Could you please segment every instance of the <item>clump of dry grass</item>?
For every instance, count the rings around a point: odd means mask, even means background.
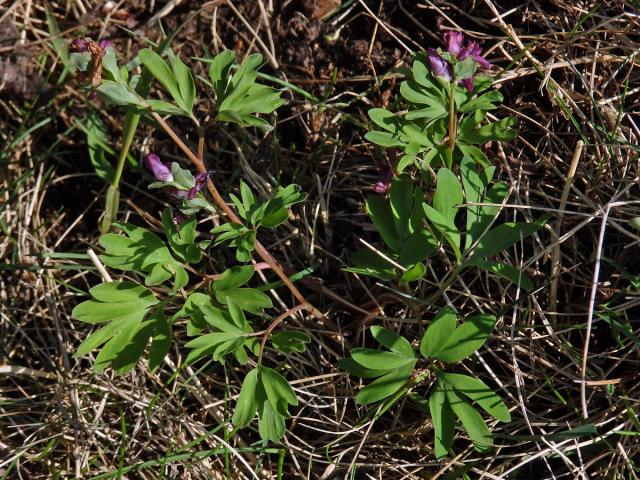
[[[0,6],[0,79],[0,229],[0,474],[8,478],[115,478],[119,473],[130,478],[251,478],[258,477],[313,478],[416,478],[469,475],[490,478],[637,478],[639,324],[637,320],[640,265],[637,260],[638,232],[628,221],[638,216],[639,19],[633,2],[529,2],[508,9],[491,0],[468,2],[463,9],[452,2],[345,2],[339,13],[322,21],[313,15],[325,2],[235,2],[202,10],[174,43],[184,56],[203,56],[202,46],[262,52],[275,74],[308,92],[307,98],[293,93],[273,135],[258,139],[242,132],[211,129],[207,145],[219,184],[237,185],[240,175],[260,192],[277,176],[300,183],[311,196],[292,222],[264,243],[293,270],[316,267],[301,287],[338,327],[329,329],[308,319],[300,320],[314,340],[306,353],[293,355],[286,365],[301,403],[282,444],[264,449],[251,428],[230,439],[225,429],[244,371],[213,363],[176,371],[183,358],[180,337],[159,372],[150,373],[143,364],[126,376],[91,373],[91,361],[71,358],[87,330],[69,317],[72,308],[101,276],[85,253],[96,241],[105,185],[91,173],[84,137],[71,127],[87,110],[72,81],[56,85],[61,66],[50,41],[43,2],[19,2]],[[462,436],[456,442],[457,455],[444,463],[434,461],[429,416],[407,400],[374,422],[360,422],[365,411],[352,400],[360,384],[336,368],[351,347],[369,344],[366,326],[373,321],[417,339],[419,330],[410,305],[378,284],[342,271],[360,238],[376,242],[361,205],[372,187],[382,155],[362,139],[367,107],[387,105],[396,92],[395,75],[383,74],[408,60],[408,49],[423,49],[436,43],[439,29],[465,29],[492,51],[491,59],[507,69],[498,72],[497,84],[505,96],[505,112],[520,118],[520,138],[508,145],[487,145],[502,178],[511,182],[512,194],[503,216],[530,219],[545,211],[553,215],[547,230],[512,251],[510,261],[532,273],[539,288],[529,295],[486,274],[468,273],[447,291],[447,301],[463,311],[470,308],[494,313],[501,318],[491,340],[474,360],[459,367],[497,387],[511,408],[513,422],[495,426],[496,448],[490,455],[479,455]],[[125,56],[143,43],[117,26],[125,26],[157,41],[159,18],[171,29],[201,5],[172,1],[161,7],[140,2],[83,2],[50,5],[66,40],[78,35],[111,35]],[[141,223],[152,222],[163,205],[145,191],[133,170],[125,178],[122,218]],[[139,132],[134,152],[147,143],[179,159],[179,153],[145,127]],[[104,110],[115,140],[120,119]],[[434,264],[434,284],[445,266]],[[188,138],[188,131],[176,120],[175,127]],[[210,106],[205,98],[198,106],[205,113]]]

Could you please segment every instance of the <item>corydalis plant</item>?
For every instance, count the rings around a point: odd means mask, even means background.
[[[365,138],[385,148],[404,151],[397,165],[394,178],[381,178],[366,201],[366,210],[382,240],[378,245],[358,250],[352,257],[353,266],[345,270],[391,282],[390,288],[409,300],[413,313],[424,313],[435,306],[463,272],[469,269],[481,269],[526,290],[535,287],[526,272],[498,258],[506,251],[543,227],[545,218],[530,222],[498,222],[499,213],[509,194],[507,183],[494,180],[496,170],[480,147],[488,142],[511,140],[515,135],[513,118],[482,125],[489,110],[495,109],[502,100],[500,93],[491,89],[491,79],[477,74],[478,67],[491,68],[476,42],[466,42],[462,33],[450,32],[444,35],[445,48],[418,54],[400,87],[401,100],[394,102],[394,111],[377,108],[369,111],[370,118],[381,129],[368,132]],[[368,418],[380,415],[407,395],[431,414],[435,436],[434,451],[438,459],[450,455],[457,419],[478,451],[486,451],[492,444],[492,433],[481,415],[480,409],[502,422],[510,421],[509,411],[496,392],[478,378],[447,371],[449,366],[469,358],[486,342],[497,321],[494,315],[479,313],[458,324],[456,310],[444,306],[433,318],[420,342],[420,356],[413,350],[412,340],[378,326],[370,327],[373,338],[386,349],[355,348],[340,366],[352,375],[374,380],[357,393],[356,403],[376,406],[367,413]],[[446,256],[447,273],[440,279],[432,269],[433,278],[428,278],[428,264],[436,253]],[[412,175],[411,166],[417,167],[422,175]],[[427,396],[417,394],[424,389]]]
[[[101,260],[107,267],[128,273],[129,281],[105,282],[90,289],[91,299],[79,304],[72,313],[80,321],[101,325],[83,341],[75,355],[79,357],[98,350],[94,365],[98,372],[110,366],[120,373],[130,372],[147,350],[151,370],[159,368],[179,330],[192,338],[183,345],[190,350],[185,362],[191,363],[207,357],[219,362],[235,360],[242,365],[256,363],[245,379],[232,421],[237,428],[249,425],[258,413],[258,429],[263,439],[277,442],[284,434],[285,419],[289,417],[289,406],[298,404],[295,393],[278,369],[264,366],[266,348],[271,347],[277,354],[292,355],[303,351],[310,338],[305,332],[281,328],[288,316],[304,311],[321,316],[301,294],[276,260],[257,239],[259,228],[274,229],[289,219],[289,207],[305,200],[297,185],[276,186],[270,198],[260,199],[242,181],[240,187],[240,198],[230,195],[234,207],[228,204],[214,185],[204,164],[205,131],[194,108],[198,93],[193,73],[177,55],[167,49],[167,61],[157,52],[144,48],[129,65],[142,65],[142,78],[119,66],[113,49],[88,42],[89,52],[79,51],[77,55],[89,54],[85,62],[78,61],[78,69],[92,75],[100,98],[109,104],[126,107],[129,121],[131,112],[149,118],[151,123],[160,126],[195,166],[197,173],[181,167],[178,162],[166,163],[155,153],[148,154],[143,161],[156,180],[148,188],[164,191],[186,218],[176,223],[171,208],[162,213],[162,232],[155,232],[135,225],[114,223],[115,230],[100,236]],[[216,98],[216,121],[266,129],[271,126],[261,115],[270,114],[283,103],[280,91],[258,82],[257,71],[262,61],[260,55],[251,55],[239,66],[232,52],[226,50],[212,59],[209,73],[212,89],[204,94]],[[277,316],[269,315],[274,304],[253,279],[257,269],[273,271],[300,303]],[[184,117],[192,122],[198,134],[198,152],[194,154],[160,114]],[[196,214],[202,211],[219,213],[219,226],[207,233],[198,231]],[[257,255],[263,261],[248,265],[224,266],[224,256],[216,253],[224,243],[234,248],[238,262],[249,262]],[[162,87],[161,98],[151,98],[150,89],[136,88],[145,75]],[[208,249],[214,237],[217,249]],[[213,257],[207,262],[202,262],[207,254]],[[99,77],[101,67],[106,73]]]

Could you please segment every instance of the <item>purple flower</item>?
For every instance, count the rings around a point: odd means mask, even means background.
[[[484,68],[490,69],[492,64],[482,56],[482,51],[480,45],[474,41],[467,41],[465,44],[464,34],[460,32],[447,31],[443,36],[443,40],[448,52],[456,61],[460,62],[468,58],[472,58],[476,64]],[[448,81],[452,81],[453,75],[452,64],[441,56],[434,48],[428,50],[427,57],[434,75],[441,77]],[[470,91],[473,91],[474,81],[473,77],[465,79],[460,79],[458,82]]]
[[[476,63],[485,68],[490,69],[492,64],[486,60],[481,54],[481,48],[479,44],[474,41],[470,41],[462,50],[457,57],[459,61],[461,61],[469,57],[473,58],[476,62]]]
[[[389,167],[385,166],[380,169],[380,176],[374,187],[376,193],[384,194],[389,190],[392,178],[393,178],[393,172]]]
[[[162,182],[169,182],[173,181],[173,176],[170,169],[167,165],[162,162],[159,156],[153,153],[149,153],[144,160],[145,165],[151,170],[156,180]]]
[[[84,52],[88,51],[88,44],[86,40],[80,38],[76,38],[70,43],[70,47],[73,51],[80,52]]]
[[[474,87],[474,79],[475,78],[471,77],[460,81],[459,83],[464,87],[470,92],[472,92]]]
[[[428,51],[428,60],[430,64],[432,70],[435,75],[443,78],[448,81],[452,80],[451,66],[439,55],[435,49],[431,48]]]
[[[457,57],[462,49],[464,40],[464,36],[462,32],[447,31],[449,32],[444,33],[443,38],[448,52],[452,55]]]
[[[191,188],[188,192],[187,197],[188,200],[192,200],[197,194],[205,185],[208,179],[211,172],[203,172],[205,173],[200,173],[196,175],[195,180],[195,186]]]
[[[107,49],[108,48],[113,46],[113,42],[111,40],[107,39],[104,39],[99,41],[99,45],[100,47],[103,51]]]

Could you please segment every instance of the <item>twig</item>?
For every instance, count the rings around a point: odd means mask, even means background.
[[[579,160],[580,160],[584,144],[583,140],[578,140],[576,144],[566,180],[560,203],[556,229],[556,234],[559,238],[563,221],[564,212]],[[551,276],[552,282],[550,287],[549,302],[549,312],[556,312],[557,300],[557,292],[561,263],[560,252],[560,245],[556,244],[552,250],[551,269]]]
[[[92,249],[88,247],[87,252],[90,259],[102,277],[103,281],[107,282],[111,282],[113,281],[109,274],[100,260]]]
[[[596,252],[596,257],[592,285],[589,302],[587,325],[582,355],[581,378],[581,399],[583,418],[588,419],[588,413],[586,397],[586,372],[588,355],[595,303],[599,278],[601,256],[606,228],[607,220],[611,206],[611,204],[607,204],[606,208],[603,215]]]

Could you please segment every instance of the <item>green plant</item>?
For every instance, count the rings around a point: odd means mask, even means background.
[[[395,176],[384,189],[376,184],[376,194],[367,197],[367,212],[382,240],[384,246],[369,246],[354,253],[351,266],[346,271],[372,276],[387,282],[397,282],[420,306],[414,312],[433,307],[452,284],[469,268],[484,270],[530,291],[535,287],[527,273],[496,257],[544,226],[546,216],[531,222],[500,222],[499,214],[509,195],[508,184],[494,179],[496,169],[479,146],[491,141],[506,141],[515,138],[514,119],[510,118],[484,124],[487,112],[496,108],[502,100],[500,93],[491,89],[492,79],[476,75],[477,66],[490,67],[475,42],[464,43],[463,34],[450,32],[444,37],[447,49],[418,54],[400,87],[401,102],[395,102],[400,112],[374,108],[368,114],[378,130],[367,132],[366,138],[379,146],[401,150],[403,154],[395,167]],[[492,433],[475,406],[502,422],[510,421],[509,411],[496,393],[478,378],[445,371],[444,366],[462,361],[469,357],[485,343],[496,323],[495,316],[483,313],[471,316],[457,326],[457,312],[449,306],[438,311],[420,342],[420,357],[413,349],[411,340],[378,326],[371,327],[372,336],[388,350],[355,348],[340,366],[348,372],[365,379],[375,379],[358,393],[356,402],[365,405],[377,403],[376,414],[381,415],[406,394],[430,412],[435,432],[435,453],[438,460],[450,453],[457,417],[477,449],[485,452],[492,444]],[[446,256],[447,273],[436,289],[424,297],[427,266],[437,251]],[[432,383],[427,401],[413,392],[426,383]],[[417,167],[419,175],[413,175],[409,167]]]
[[[113,47],[87,52],[82,48],[70,55],[77,69],[94,78],[90,87],[107,103],[127,108],[126,131],[133,131],[127,122],[132,120],[131,114],[144,117],[164,130],[199,170],[196,175],[176,162],[165,164],[159,156],[152,153],[147,154],[144,161],[156,180],[148,187],[168,194],[174,206],[163,210],[161,234],[133,224],[108,223],[112,230],[100,236],[101,260],[107,267],[129,273],[126,281],[105,282],[90,289],[90,299],[74,307],[73,316],[79,320],[100,326],[82,342],[75,355],[80,357],[98,349],[94,367],[97,373],[110,366],[119,374],[132,370],[148,348],[149,369],[154,370],[160,366],[182,325],[189,340],[184,345],[189,351],[185,366],[207,356],[218,362],[235,361],[242,365],[248,365],[254,355],[256,366],[246,375],[232,420],[236,428],[248,426],[258,412],[260,436],[265,440],[277,441],[284,435],[288,406],[297,404],[297,397],[281,373],[263,364],[263,353],[268,343],[282,355],[292,355],[304,351],[310,339],[306,333],[289,329],[275,330],[286,318],[304,309],[317,316],[322,315],[308,303],[286,275],[280,265],[257,239],[259,229],[274,229],[288,220],[290,207],[306,198],[297,185],[277,186],[271,198],[259,199],[244,182],[240,183],[240,197],[230,194],[235,211],[223,200],[203,162],[204,131],[194,108],[197,95],[195,76],[178,55],[165,48],[168,63],[157,51],[143,48],[129,65],[143,65],[143,78],[118,65]],[[212,59],[209,70],[212,94],[216,100],[216,121],[269,129],[269,123],[258,115],[271,113],[284,103],[279,90],[257,82],[257,72],[262,62],[260,55],[251,55],[239,66],[232,51],[224,51]],[[300,303],[273,319],[266,313],[273,308],[270,297],[251,283],[257,269],[272,269]],[[192,122],[199,135],[198,153],[194,154],[159,114],[185,117]],[[246,265],[222,266],[220,274],[207,269],[223,260],[219,257],[205,264],[202,259],[212,254],[210,249],[224,244],[234,248],[237,262],[249,262],[257,255],[263,262]],[[101,157],[106,148],[106,135],[98,118],[86,127],[94,162],[103,164]],[[219,225],[211,230],[211,236],[198,232],[196,214],[220,211],[224,214]],[[138,88],[146,73],[169,97],[149,98],[152,82],[145,92]],[[120,162],[117,172],[104,168],[105,179],[117,178],[122,171]],[[98,60],[102,61],[106,78],[98,78],[95,65]],[[271,320],[263,331],[253,328],[263,319]],[[116,199],[107,204],[118,206]]]

